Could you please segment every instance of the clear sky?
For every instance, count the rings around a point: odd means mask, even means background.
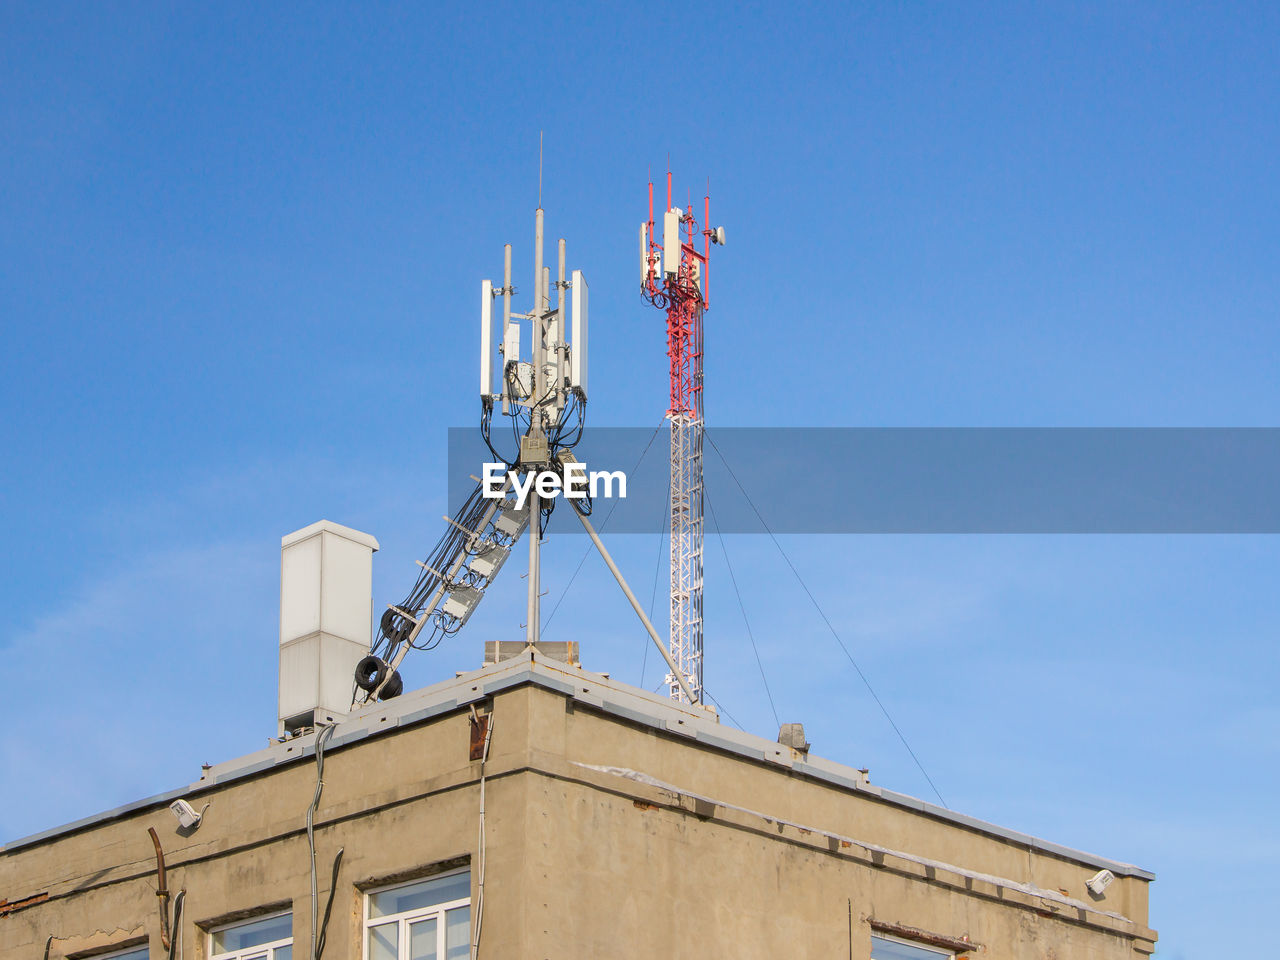
[[[0,16],[0,530],[7,546],[0,590],[5,737],[0,738],[0,841],[195,780],[200,767],[258,749],[274,731],[279,536],[323,516],[376,534],[375,601],[398,601],[442,527],[446,428],[475,423],[478,281],[501,276],[501,243],[514,243],[518,279],[530,272],[539,130],[547,132],[543,198],[549,229],[592,283],[591,423],[654,428],[666,393],[661,317],[637,296],[635,232],[645,210],[646,173],[671,163],[684,194],[710,190],[730,245],[717,253],[707,333],[707,419],[712,426],[1276,426],[1280,233],[1280,16],[1270,4],[644,5],[501,7],[6,4]],[[1210,956],[1228,943],[1268,943],[1280,844],[1275,823],[1280,545],[1273,537],[813,536],[784,544],[953,809],[1155,870],[1151,915],[1163,958]],[[928,798],[931,792],[766,538],[725,538],[780,719],[804,721],[817,753],[870,769],[873,782]],[[589,558],[545,635],[580,640],[586,666],[653,687],[660,678],[637,625],[597,559]],[[707,542],[707,685],[739,725],[770,737],[776,728],[717,540]],[[480,664],[483,639],[520,637],[522,582],[497,585],[463,635],[405,668],[410,688]],[[632,534],[613,545],[639,594],[652,595],[658,538]],[[544,581],[555,600],[581,557],[581,537],[550,544]]]

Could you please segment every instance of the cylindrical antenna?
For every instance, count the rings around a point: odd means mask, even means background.
[[[531,401],[535,403],[542,393],[543,331],[542,316],[545,311],[545,292],[542,287],[544,277],[543,262],[544,213],[540,205],[536,211],[534,304],[532,310],[531,334],[533,373]],[[531,425],[533,435],[541,436],[541,427],[536,409],[532,409],[533,416]]]

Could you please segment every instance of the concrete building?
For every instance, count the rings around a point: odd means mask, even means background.
[[[12,843],[0,851],[0,958],[182,958],[186,960],[283,960],[317,955],[333,960],[470,957],[501,958],[858,958],[932,960],[949,957],[1137,960],[1153,952],[1156,934],[1147,927],[1149,872],[970,818],[872,784],[864,772],[812,755],[794,730],[784,744],[723,727],[715,716],[526,649],[516,656],[274,742],[266,750],[206,769],[198,780],[182,788]],[[168,807],[186,800],[199,823],[183,827]],[[159,896],[157,846],[163,854],[165,896]]]

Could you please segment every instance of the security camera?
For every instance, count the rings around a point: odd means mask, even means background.
[[[169,808],[177,819],[181,828],[190,829],[197,827],[201,820],[203,811],[198,812],[185,800],[179,799],[172,802]]]
[[[1107,887],[1114,881],[1115,876],[1109,869],[1102,869],[1087,881],[1086,885],[1090,892],[1096,896],[1102,896]]]

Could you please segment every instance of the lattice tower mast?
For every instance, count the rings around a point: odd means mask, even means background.
[[[667,172],[667,202],[659,239],[653,205],[653,182],[649,182],[649,218],[641,227],[642,294],[666,313],[670,389],[667,416],[670,423],[670,592],[669,649],[688,686],[701,701],[703,676],[703,316],[708,305],[710,244],[724,242],[724,228],[709,229],[709,193],[704,198],[704,218],[701,226],[690,209],[686,211],[672,205],[672,174]],[[687,701],[677,677],[669,672],[666,680],[672,699]]]

